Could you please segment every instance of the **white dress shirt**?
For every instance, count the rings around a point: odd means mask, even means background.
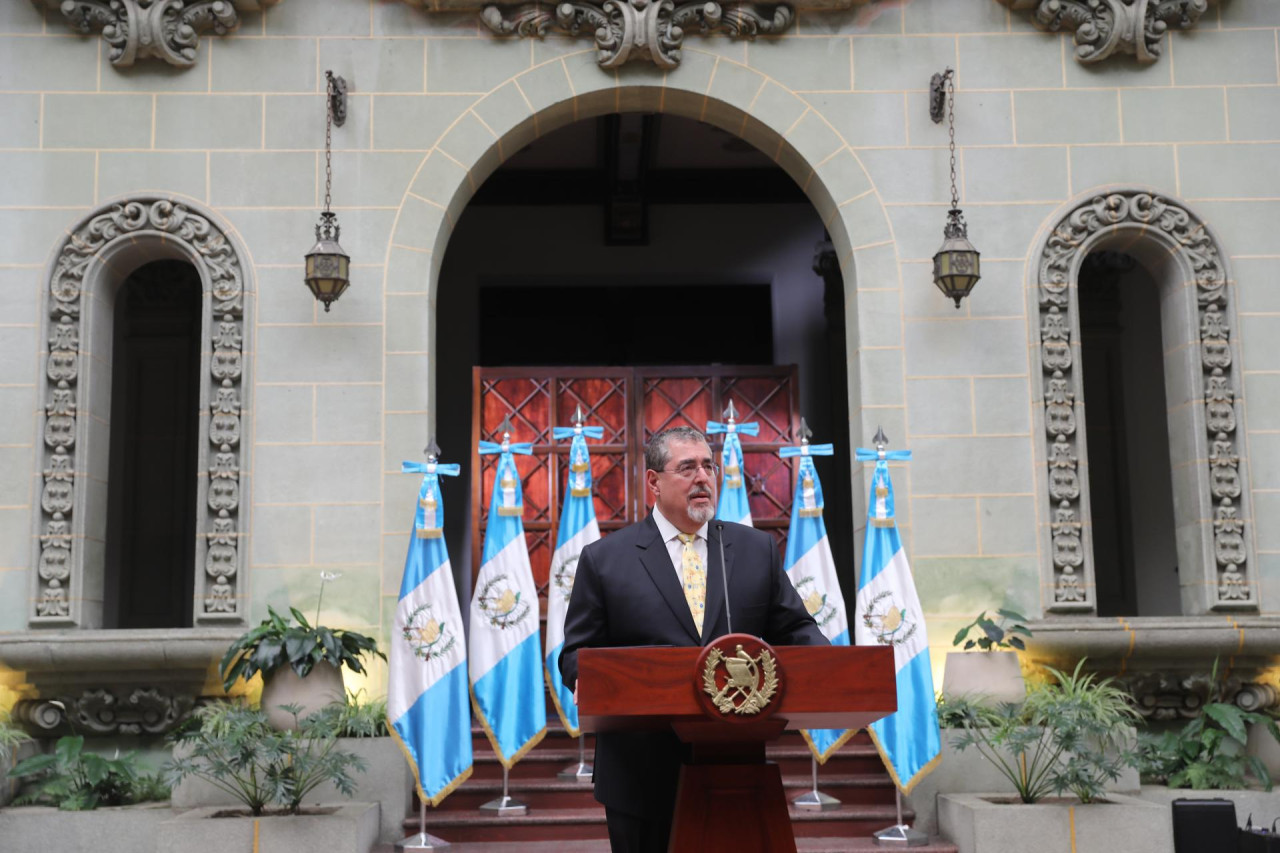
[[[681,531],[665,518],[655,504],[653,511],[654,518],[682,588],[684,584],[683,563],[684,544],[678,537]],[[705,573],[708,569],[708,523],[703,524],[696,532],[692,545],[702,564]]]

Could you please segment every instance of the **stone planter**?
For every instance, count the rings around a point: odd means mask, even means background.
[[[374,802],[380,804],[379,843],[393,842],[403,837],[402,821],[411,812],[413,781],[408,763],[392,737],[373,738],[339,738],[337,748],[357,755],[366,762],[366,772],[355,774],[356,788],[355,801]],[[171,803],[176,810],[210,806],[231,807],[240,805],[231,795],[198,778],[188,777],[173,789]],[[347,799],[329,784],[316,789],[307,799],[306,804],[343,802]]]
[[[1021,703],[1025,699],[1026,690],[1017,653],[1010,651],[993,651],[989,652],[949,652],[946,657],[942,689],[943,696],[968,698],[972,701]]]
[[[1171,820],[1171,804],[1176,799],[1209,799],[1220,798],[1230,800],[1235,804],[1237,823],[1242,826],[1251,814],[1254,826],[1263,825],[1269,827],[1274,819],[1280,816],[1280,787],[1268,793],[1260,789],[1232,790],[1195,790],[1183,788],[1172,788],[1162,785],[1143,785],[1139,795],[1141,799],[1160,805],[1166,809]]]
[[[976,747],[970,747],[962,752],[953,745],[963,734],[963,729],[943,729],[941,733],[942,747],[939,764],[916,785],[905,799],[915,813],[915,827],[932,835],[938,835],[937,802],[939,794],[978,793],[1010,790],[1010,784],[993,763],[980,753]],[[1107,784],[1107,791],[1136,795],[1140,788],[1138,772],[1128,767],[1116,782]]]
[[[345,689],[340,668],[326,661],[315,664],[305,678],[299,677],[289,665],[276,669],[265,677],[259,705],[265,711],[272,726],[280,730],[297,728],[297,721],[331,704],[342,704],[345,699]],[[283,705],[298,705],[300,709],[297,715],[283,709]]]
[[[1083,805],[1073,798],[1035,804],[1009,803],[1010,796],[997,794],[941,794],[938,798],[938,817],[941,834],[957,846],[959,853],[1024,853],[1031,848],[1040,853],[1167,853],[1173,849],[1172,829],[1168,808],[1139,798],[1116,794],[1106,794],[1109,802]]]
[[[162,823],[173,816],[168,803],[148,803],[133,806],[105,807],[90,811],[70,812],[43,806],[10,807],[0,810],[0,849],[7,851],[93,851],[97,853],[141,853],[154,850],[155,839]]]
[[[292,816],[234,817],[213,817],[226,808],[212,807],[189,810],[161,823],[153,847],[130,850],[154,849],[158,853],[239,853],[256,850],[282,853],[368,853],[377,840],[380,807],[375,803],[344,803],[324,807],[329,813]]]

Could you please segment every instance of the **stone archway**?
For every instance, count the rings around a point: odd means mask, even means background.
[[[1040,563],[1048,613],[1096,613],[1088,480],[1084,428],[1077,277],[1085,257],[1097,249],[1120,249],[1134,256],[1157,281],[1161,292],[1164,347],[1178,369],[1166,372],[1170,443],[1185,475],[1174,479],[1174,497],[1183,614],[1258,610],[1257,582],[1252,573],[1253,550],[1244,529],[1250,514],[1247,483],[1237,431],[1240,415],[1236,394],[1238,346],[1229,334],[1234,321],[1234,302],[1224,252],[1208,225],[1182,202],[1147,189],[1123,188],[1091,193],[1072,202],[1054,219],[1033,258],[1032,289],[1039,316],[1032,340],[1043,379],[1038,394],[1033,394],[1041,436],[1042,523],[1048,532],[1047,557]]]
[[[199,480],[194,624],[236,623],[243,619],[241,580],[246,557],[242,542],[242,414],[247,365],[243,346],[246,320],[245,253],[213,215],[194,202],[170,195],[139,195],[104,206],[81,221],[57,249],[49,269],[45,303],[44,404],[40,425],[42,450],[36,474],[41,488],[29,621],[32,627],[56,626],[97,627],[102,623],[103,564],[100,544],[106,524],[106,479],[109,421],[99,409],[110,399],[110,332],[115,288],[135,269],[153,259],[177,259],[191,263],[199,273],[203,292],[202,338],[212,344],[202,352],[200,399],[206,401],[200,416]]]
[[[706,122],[736,134],[770,156],[802,188],[828,230],[844,278],[846,315],[856,317],[857,280],[898,283],[898,257],[889,222],[875,186],[851,146],[820,112],[795,93],[756,70],[716,54],[686,47],[680,68],[672,73],[641,65],[602,71],[592,49],[553,58],[508,79],[465,110],[432,144],[401,203],[386,256],[387,348],[384,354],[388,400],[395,400],[395,417],[411,414],[435,422],[436,293],[443,256],[457,219],[476,190],[506,157],[533,139],[570,122],[614,112],[672,113]],[[895,435],[903,436],[904,404],[900,399],[868,400],[858,389],[874,385],[853,374],[849,377],[850,423],[862,423],[864,403],[881,404],[873,416]],[[386,451],[416,456],[427,435],[420,435]],[[847,352],[858,352],[859,329],[851,322]],[[874,423],[850,428],[855,438],[875,431]],[[854,487],[855,517],[863,508],[861,490]],[[384,432],[389,436],[403,434],[390,419]],[[383,506],[388,518],[396,511],[389,496]],[[863,371],[867,360],[855,360]]]

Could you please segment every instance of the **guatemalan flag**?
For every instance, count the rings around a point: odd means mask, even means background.
[[[898,711],[871,724],[869,732],[897,786],[906,794],[933,768],[940,756],[940,736],[925,625],[921,608],[894,517],[894,497],[887,461],[910,459],[910,451],[886,451],[883,432],[876,433],[876,450],[856,449],[858,461],[876,461],[869,498],[862,570],[856,600],[855,636],[857,645],[891,645],[895,653]]]
[[[564,641],[564,621],[573,586],[579,556],[584,546],[601,538],[594,510],[591,467],[586,438],[602,439],[603,426],[583,427],[580,415],[575,418],[575,427],[554,427],[553,435],[556,440],[570,439],[568,486],[562,506],[556,547],[550,563],[550,587],[548,592],[547,633],[545,664],[548,681],[552,687],[552,697],[565,728],[572,737],[580,735],[577,710],[572,693],[564,684],[558,667]]]
[[[463,623],[443,533],[443,508],[438,475],[458,476],[459,465],[437,465],[434,446],[426,463],[403,462],[402,472],[423,473],[414,522],[414,534],[410,541],[391,634],[387,712],[388,727],[412,766],[420,800],[435,806],[472,774],[471,727]]]
[[[833,455],[832,444],[811,445],[804,438],[800,446],[783,448],[780,452],[781,457],[798,457],[797,482],[792,507],[784,568],[808,611],[832,645],[846,646],[850,644],[849,622],[823,518],[823,497],[821,484],[812,457]],[[801,730],[818,763],[823,763],[854,734],[856,730]]]
[[[509,423],[504,423],[502,444],[480,441],[480,455],[499,454],[484,541],[482,562],[476,582],[470,609],[469,660],[474,711],[504,767],[509,769],[544,737],[546,722],[545,697],[538,624],[539,608],[522,522],[522,488],[512,453],[531,455],[532,444],[510,444]]]
[[[721,465],[723,472],[716,519],[752,526],[752,521],[743,468],[743,454],[739,435],[743,434],[751,436],[759,435],[758,422],[735,424],[736,413],[731,400],[724,414],[726,422],[707,421],[706,430],[708,435],[725,434],[721,458]]]

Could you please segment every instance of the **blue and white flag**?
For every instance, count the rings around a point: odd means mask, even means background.
[[[759,434],[759,425],[755,422],[737,424],[730,414],[725,423],[708,420],[705,431],[708,435],[725,434],[721,457],[722,478],[716,519],[752,526],[748,492],[745,483],[743,455],[739,434],[754,436]]]
[[[474,711],[504,767],[509,769],[544,737],[546,710],[539,627],[539,604],[522,523],[522,492],[520,476],[512,454],[531,455],[532,444],[511,444],[507,432],[501,444],[481,440],[479,454],[501,454],[496,468],[481,564],[471,602],[469,640],[469,660]]]
[[[419,799],[435,806],[472,774],[472,741],[463,623],[443,533],[443,508],[438,475],[458,476],[458,464],[438,465],[431,455],[427,464],[403,462],[402,472],[424,473],[391,634],[387,712],[388,727],[412,766]]]
[[[849,622],[823,517],[824,504],[821,483],[811,457],[833,455],[832,444],[810,445],[805,439],[800,446],[782,448],[779,452],[781,457],[799,457],[784,568],[808,611],[832,645],[848,646],[850,642]],[[823,763],[855,734],[856,730],[817,729],[801,731],[818,763]]]
[[[583,547],[601,538],[593,503],[591,463],[586,438],[599,439],[603,437],[603,428],[599,426],[586,427],[579,424],[572,428],[555,427],[553,433],[555,440],[571,439],[567,488],[561,511],[556,547],[551,559],[548,595],[546,652],[544,661],[554,703],[566,730],[574,738],[580,734],[577,711],[572,692],[564,684],[558,667],[564,641],[564,621],[575,578],[578,559]]]
[[[896,785],[906,794],[940,759],[940,733],[924,617],[894,517],[894,498],[887,460],[910,460],[910,451],[886,451],[878,440],[877,450],[856,449],[857,461],[876,461],[870,492],[862,568],[855,606],[855,637],[857,645],[888,645],[894,647],[898,711],[871,724],[869,732]]]

